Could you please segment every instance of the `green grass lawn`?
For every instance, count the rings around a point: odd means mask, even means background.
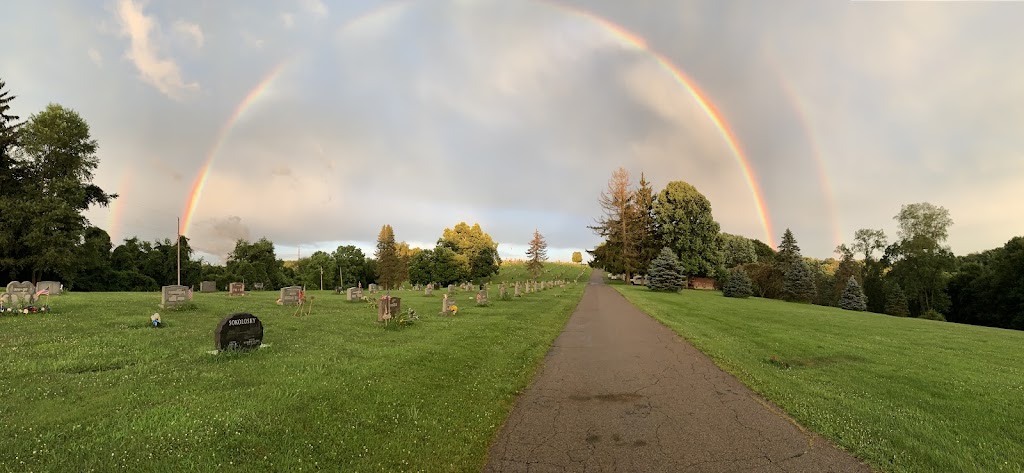
[[[172,471],[199,470],[292,471],[321,469],[331,471],[473,471],[482,468],[489,444],[579,300],[585,284],[525,296],[514,301],[501,301],[492,287],[490,307],[475,307],[472,291],[458,293],[458,316],[439,317],[442,290],[427,298],[422,292],[398,291],[404,309],[412,306],[422,318],[415,326],[388,330],[376,324],[376,311],[362,303],[349,303],[331,292],[308,292],[315,297],[311,316],[293,317],[294,308],[274,305],[278,292],[255,292],[237,299],[221,293],[195,295],[195,311],[161,311],[166,328],[148,328],[149,315],[158,310],[158,293],[74,293],[51,298],[52,314],[0,315],[0,470],[23,471]],[[259,316],[265,328],[264,348],[251,353],[212,355],[214,330],[221,317],[241,310]]]
[[[629,300],[688,340],[747,385],[791,414],[802,424],[819,433],[883,471],[904,472],[1024,471],[1024,332],[844,311],[839,309],[753,298],[744,300],[725,298],[719,292],[685,291],[679,294],[654,293],[642,287],[615,285]]]

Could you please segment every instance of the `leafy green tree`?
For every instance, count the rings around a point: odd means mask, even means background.
[[[719,236],[722,253],[722,263],[727,268],[734,268],[739,266],[757,262],[758,258],[753,241],[745,237],[722,232]]]
[[[464,281],[469,278],[468,269],[467,267],[459,263],[457,254],[448,247],[439,245],[433,250],[432,280],[437,283],[442,287]]]
[[[754,292],[758,297],[776,299],[782,299],[784,290],[784,281],[785,275],[774,261],[766,259],[755,263],[744,265],[743,268],[750,277],[753,283]]]
[[[902,317],[907,317],[910,315],[908,303],[907,299],[902,289],[898,283],[892,283],[887,295],[885,305],[885,313],[890,315]]]
[[[719,262],[718,236],[720,227],[713,217],[710,201],[690,184],[680,181],[671,181],[658,195],[654,205],[654,214],[661,236],[661,241],[678,254],[687,276],[708,276],[714,274]]]
[[[577,251],[574,251],[572,255],[572,262],[577,264],[581,264],[583,260],[582,261],[582,256],[581,252]]]
[[[865,311],[867,307],[866,300],[863,292],[855,277],[852,274],[847,281],[846,287],[843,292],[839,303],[839,307],[846,310],[861,311]]]
[[[675,292],[681,290],[685,282],[685,278],[682,265],[671,248],[664,247],[648,268],[648,287],[652,290],[658,291]]]
[[[394,289],[400,281],[401,273],[401,262],[398,256],[394,232],[390,225],[384,225],[379,233],[375,257],[377,261],[377,282],[386,290]]]
[[[588,264],[593,268],[601,268],[611,274],[616,274],[625,273],[625,269],[619,257],[621,250],[618,249],[619,244],[608,241],[604,241],[592,250],[587,250],[587,253],[591,255],[591,260]]]
[[[72,279],[76,270],[75,253],[89,223],[82,213],[93,205],[107,206],[116,195],[106,193],[92,182],[94,169],[98,166],[97,143],[90,135],[88,124],[75,111],[51,103],[44,111],[31,116],[18,132],[16,153],[11,160],[6,156],[0,165],[10,189],[0,197],[0,267],[13,274],[28,269],[34,282],[45,274]],[[3,112],[4,131],[0,135],[10,135],[7,114]],[[9,141],[11,136],[2,136],[2,140]]]
[[[750,241],[754,247],[757,258],[756,261],[763,262],[767,262],[774,261],[776,257],[776,252],[768,245],[757,239],[751,239]]]
[[[433,268],[434,250],[421,250],[410,257],[409,266],[409,279],[412,284],[428,284],[433,282]]]
[[[815,286],[812,274],[806,262],[800,259],[790,264],[789,271],[785,273],[784,284],[784,295],[785,299],[790,301],[807,303],[813,300],[815,296]]]
[[[453,228],[446,228],[438,242],[438,245],[443,245],[456,252],[468,266],[469,278],[480,280],[492,277],[498,273],[501,262],[498,252],[498,245],[489,234],[483,231],[477,222],[471,227],[464,222],[460,222]]]
[[[834,250],[841,256],[833,278],[833,283],[832,287],[828,288],[829,304],[833,306],[837,305],[848,285],[848,279],[851,277],[861,278],[863,273],[860,263],[855,260],[853,250],[848,246],[841,244]],[[861,288],[860,283],[858,280],[858,288]],[[864,299],[866,304],[867,298]]]
[[[899,214],[894,217],[898,222],[900,241],[887,249],[886,259],[892,263],[892,269],[888,275],[903,287],[910,303],[911,313],[919,315],[929,310],[945,311],[950,305],[945,289],[949,276],[955,265],[955,260],[948,248],[942,245],[948,234],[948,227],[953,223],[946,208],[935,206],[929,203],[917,203],[903,206]]]
[[[267,289],[278,289],[293,283],[293,274],[286,277],[283,261],[277,259],[274,244],[264,237],[252,244],[243,239],[238,240],[234,249],[228,257],[226,269],[235,281],[245,282],[250,288],[253,283],[263,283]]]
[[[753,293],[753,284],[751,279],[741,267],[735,267],[729,271],[728,277],[723,285],[723,294],[725,297],[746,298],[750,297]]]
[[[339,273],[341,280],[338,284],[346,288],[356,286],[366,272],[366,257],[362,250],[355,246],[351,245],[344,245],[337,248],[331,255],[335,261],[335,272]]]
[[[324,289],[333,287],[337,277],[336,261],[331,255],[323,251],[317,251],[308,257],[299,259],[297,263],[296,274],[299,284],[309,289],[320,289],[322,276],[323,284]]]
[[[118,291],[122,289],[110,286],[114,278],[111,263],[112,245],[109,235],[102,229],[91,226],[85,230],[83,245],[76,247],[77,270],[74,280],[64,281],[64,284],[78,291]]]
[[[528,259],[527,264],[527,269],[531,274],[533,278],[537,278],[540,274],[543,268],[543,263],[548,260],[546,251],[547,245],[542,235],[535,228],[534,236],[526,253]]]

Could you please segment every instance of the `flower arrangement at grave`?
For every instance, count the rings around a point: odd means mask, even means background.
[[[378,302],[376,298],[372,298],[367,296],[363,296],[362,301],[366,303],[368,308],[377,309],[378,305]]]
[[[456,315],[458,311],[458,307],[456,305],[452,305],[450,308],[452,315]]]

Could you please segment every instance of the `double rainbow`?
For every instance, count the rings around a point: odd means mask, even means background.
[[[586,20],[600,27],[625,44],[648,55],[678,83],[684,88],[715,126],[742,171],[746,184],[752,195],[756,212],[764,232],[765,241],[773,246],[774,234],[763,194],[757,181],[752,167],[733,130],[708,96],[697,86],[696,82],[664,56],[650,48],[644,39],[618,24],[587,10],[552,2],[539,2],[561,11]],[[182,234],[187,236],[215,159],[234,126],[247,110],[263,96],[265,92],[291,62],[287,59],[276,66],[246,94],[220,129],[196,177],[184,209],[182,221]],[[346,28],[360,21],[411,3],[407,1],[383,5],[347,21],[341,28]]]

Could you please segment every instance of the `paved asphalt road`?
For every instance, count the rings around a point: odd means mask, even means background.
[[[596,270],[582,301],[553,345],[537,378],[520,398],[490,450],[485,472],[870,472],[866,465],[818,436],[805,430],[778,408],[759,397],[685,341],[626,301],[616,290],[603,284]]]

